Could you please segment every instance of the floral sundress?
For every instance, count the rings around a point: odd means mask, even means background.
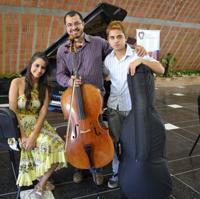
[[[56,132],[49,124],[46,120],[45,120],[36,140],[36,147],[31,151],[26,151],[20,143],[21,149],[21,156],[20,160],[19,173],[17,183],[20,186],[28,186],[33,184],[32,182],[38,178],[38,177],[42,176],[46,173],[53,163],[59,162],[59,166],[55,169],[58,170],[64,167],[67,167],[67,160],[65,155],[64,142]],[[31,103],[27,111],[25,108],[26,100],[25,94],[18,97],[18,105],[17,114],[21,124],[25,132],[27,137],[30,137],[34,131],[38,117],[38,110],[40,106],[40,102],[38,98],[39,94],[37,90],[38,83],[33,88],[31,95]]]

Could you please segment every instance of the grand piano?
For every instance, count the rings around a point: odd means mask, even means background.
[[[84,32],[87,34],[95,36],[99,36],[105,39],[107,38],[106,33],[106,29],[109,23],[114,20],[118,20],[123,21],[127,14],[127,12],[123,9],[107,3],[103,2],[101,3],[100,3],[84,17],[84,24],[85,22]],[[67,32],[65,34],[45,50],[44,52],[48,57],[49,58],[52,69],[51,80],[53,87],[53,99],[50,104],[48,109],[49,111],[62,112],[60,104],[60,99],[62,95],[62,93],[68,88],[60,86],[57,82],[56,77],[56,56],[59,46],[67,41],[69,36]],[[110,83],[110,81],[105,81],[104,84],[106,91],[106,93],[104,97],[104,107],[106,107],[106,103],[109,95]],[[128,38],[127,42],[131,45],[133,45],[137,41],[133,38]],[[25,68],[20,72],[23,77],[26,74],[27,68]],[[104,59],[104,57],[101,58]]]

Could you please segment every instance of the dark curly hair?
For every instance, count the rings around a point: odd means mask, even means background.
[[[41,104],[41,105],[40,109],[43,106],[46,92],[46,88],[48,91],[49,99],[51,99],[52,95],[52,88],[53,88],[51,84],[50,77],[51,73],[51,69],[50,64],[48,58],[46,54],[41,52],[38,52],[34,54],[30,60],[28,65],[27,70],[25,77],[25,88],[24,93],[27,99],[26,106],[26,110],[30,104],[31,100],[31,92],[33,88],[34,85],[32,81],[31,74],[31,68],[34,61],[38,58],[40,58],[44,60],[46,64],[46,68],[45,72],[40,78],[38,84],[39,100]]]

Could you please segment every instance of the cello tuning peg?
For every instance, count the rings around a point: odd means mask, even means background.
[[[75,47],[77,48],[81,48],[83,46],[81,45],[77,46]]]

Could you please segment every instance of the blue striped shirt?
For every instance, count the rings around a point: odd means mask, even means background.
[[[130,63],[139,58],[151,61],[155,61],[157,62],[155,59],[151,58],[147,55],[148,56],[141,57],[137,56],[134,49],[132,49],[128,44],[127,46],[126,53],[124,57],[119,61],[115,55],[114,50],[107,56],[104,63],[109,72],[111,83],[112,81],[110,94],[107,105],[111,108],[117,110],[117,106],[119,111],[127,111],[131,110],[132,107],[130,95],[128,87],[127,79],[127,75],[129,63]]]
[[[102,69],[103,63],[103,58],[105,58],[112,50],[108,41],[97,36],[92,36],[85,34],[84,42],[82,47],[81,48],[77,48],[76,61],[77,59],[78,73],[80,77],[81,75],[81,80],[83,84],[92,84],[96,86],[101,90],[103,94],[105,94],[105,90],[103,84],[103,73]],[[61,85],[65,87],[70,87],[70,79],[72,74],[73,76],[73,72],[72,57],[70,53],[66,54],[64,52],[70,48],[64,46],[71,43],[68,39],[68,41],[60,46],[57,52],[57,82]]]

